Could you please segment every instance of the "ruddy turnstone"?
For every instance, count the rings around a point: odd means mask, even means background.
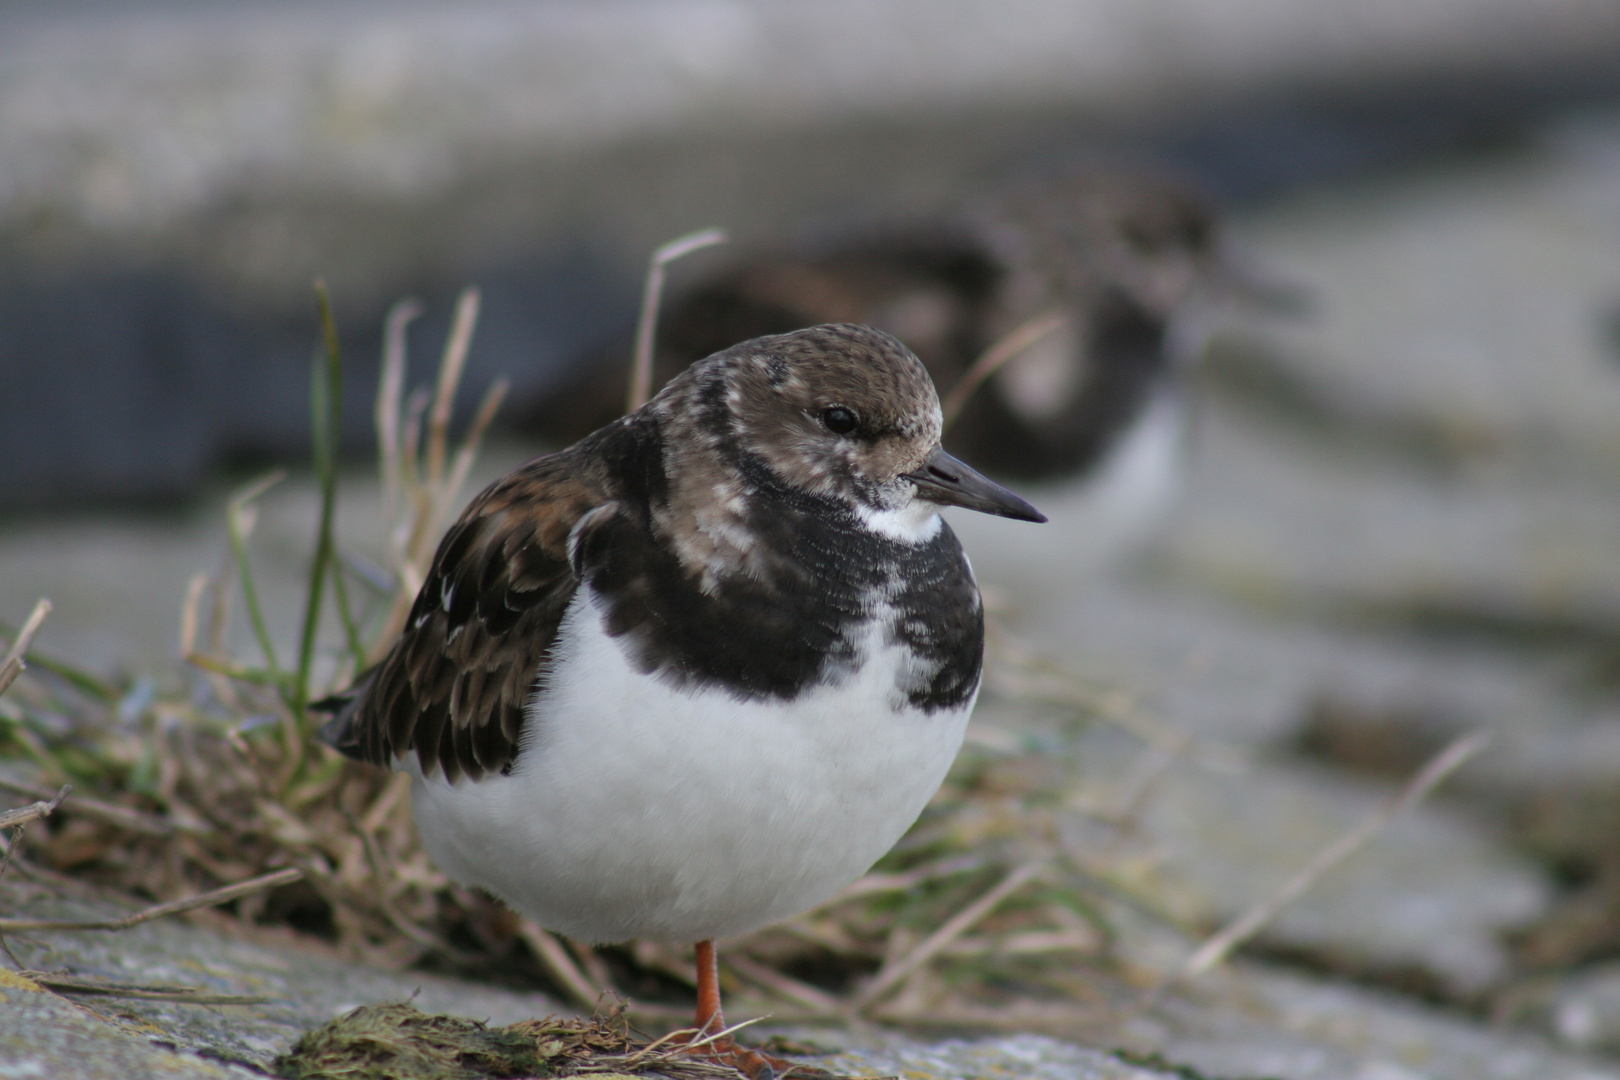
[[[1031,522],[1046,520],[1027,503],[941,450],[939,398],[921,362],[892,336],[858,325],[825,325],[740,343],[690,366],[644,406],[560,452],[533,460],[479,494],[443,539],[399,642],[341,701],[322,738],[353,757],[412,773],[414,813],[426,848],[450,876],[488,890],[543,926],[589,944],[645,937],[698,943],[699,1031],[722,1027],[713,943],[813,907],[865,872],[916,819],[956,756],[980,681],[984,615],[969,563],[939,508],[952,505]]]

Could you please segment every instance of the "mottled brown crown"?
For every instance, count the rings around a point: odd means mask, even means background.
[[[714,453],[714,468],[736,468],[744,457],[761,461],[786,485],[819,496],[849,499],[875,506],[889,506],[908,497],[913,489],[900,476],[917,469],[939,442],[942,423],[938,396],[926,369],[913,353],[892,336],[870,327],[850,324],[827,324],[790,333],[749,340],[705,359],[674,380],[649,407],[657,411],[673,445]],[[725,482],[688,459],[671,472],[698,475],[702,482]],[[846,410],[855,420],[850,430],[829,424],[830,410]]]

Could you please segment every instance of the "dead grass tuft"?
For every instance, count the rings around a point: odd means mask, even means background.
[[[653,1041],[631,1028],[622,1003],[587,1020],[553,1016],[495,1028],[474,1020],[424,1014],[406,1002],[358,1008],[304,1036],[275,1063],[279,1074],[292,1080],[477,1080],[484,1078],[589,1076],[604,1080],[645,1075],[667,1080],[738,1080],[746,1075],[734,1067],[697,1056],[667,1036]],[[834,1075],[815,1068],[795,1067],[790,1074],[835,1079]]]

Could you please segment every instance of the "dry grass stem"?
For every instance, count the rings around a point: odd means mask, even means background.
[[[990,890],[956,914],[937,930],[902,957],[884,965],[865,988],[849,1002],[849,1011],[858,1012],[866,1009],[897,985],[918,970],[949,944],[975,926],[1007,898],[1039,875],[1045,868],[1039,864],[1030,864],[1015,869]]]
[[[839,998],[801,980],[792,977],[764,963],[754,960],[745,951],[728,954],[725,962],[732,972],[756,984],[780,998],[797,1003],[818,1015],[834,1015],[842,1009],[843,1003]]]
[[[722,230],[710,228],[680,237],[657,248],[650,258],[634,342],[626,411],[633,412],[650,398],[657,317],[663,291],[666,266],[691,253],[726,242],[728,238]]]
[[[407,332],[410,323],[424,312],[423,304],[413,298],[394,303],[385,319],[384,347],[374,412],[382,486],[382,501],[385,513],[394,514],[400,490],[400,464],[401,410],[406,376]]]
[[[0,813],[0,830],[22,827],[31,822],[50,816],[71,790],[71,785],[64,785],[56,795],[48,800],[37,801],[29,805]]]
[[[607,991],[607,987],[596,985],[576,964],[560,940],[525,917],[520,924],[519,935],[554,978],[577,1004],[591,1010]]]
[[[268,627],[264,620],[248,558],[247,543],[257,522],[257,509],[252,503],[271,488],[287,478],[286,470],[276,470],[251,485],[229,501],[227,508],[227,526],[239,580],[254,632],[272,679],[279,685],[283,680]],[[219,657],[202,658],[193,656],[186,659],[207,666],[213,666],[228,674],[245,670]]]
[[[928,881],[977,870],[985,865],[984,859],[976,855],[956,855],[900,873],[870,872],[838,893],[818,910],[826,909],[856,899],[878,894],[911,890]]]
[[[244,1005],[263,1004],[276,999],[262,996],[225,994],[193,988],[152,985],[128,984],[82,978],[56,973],[25,970],[16,973],[51,990],[70,996],[82,995],[167,1001],[199,1005]]]
[[[68,920],[0,918],[0,932],[29,931],[123,930],[159,918],[192,910],[219,905],[262,890],[292,883],[303,877],[303,871],[297,868],[289,868],[199,895],[150,907],[122,918],[106,920]]]
[[[41,598],[37,603],[0,664],[0,694],[4,693],[26,667],[25,656],[42,624],[53,608],[50,600]]]
[[[997,341],[980,356],[949,392],[941,406],[945,428],[949,429],[972,396],[989,378],[1021,353],[1063,326],[1067,318],[1062,312],[1051,312],[1027,320]]]
[[[731,1038],[737,1032],[767,1020],[769,1016],[764,1016],[742,1021],[705,1035],[696,1027],[679,1029],[669,1032],[624,1058],[625,1064],[639,1064],[659,1059],[671,1054],[687,1057],[693,1052]]]
[[[123,805],[107,802],[81,794],[76,794],[71,802],[64,807],[74,815],[90,819],[130,832],[151,836],[166,836],[179,832],[206,833],[211,831],[207,826],[170,817],[146,813]],[[34,799],[60,799],[60,793],[52,797],[50,789],[0,776],[0,788]]]
[[[1231,952],[1249,940],[1323,876],[1382,832],[1392,820],[1415,805],[1461,766],[1484,749],[1490,740],[1488,733],[1480,732],[1458,739],[1445,748],[1369,816],[1321,850],[1273,894],[1258,903],[1206,940],[1174,974],[1150,992],[1149,1003],[1157,1001],[1171,985],[1210,970],[1229,956]]]
[[[443,508],[447,511],[468,476],[481,448],[482,441],[510,389],[510,382],[503,377],[496,380],[487,391],[476,412],[461,445],[457,451],[449,474],[443,486]]]
[[[1249,768],[1248,758],[1236,749],[1191,736],[1159,721],[1127,699],[1101,693],[1056,668],[1049,661],[1026,649],[1004,632],[998,636],[998,654],[992,682],[996,691],[1022,701],[1042,703],[1074,709],[1127,733],[1137,739],[1217,772],[1240,774]]]
[[[210,583],[210,578],[206,573],[198,572],[189,579],[185,596],[182,606],[179,643],[179,653],[182,658],[187,658],[200,652],[196,646],[200,617],[201,603]]]
[[[573,955],[579,967],[591,984],[603,988],[603,992],[610,995],[622,996],[616,986],[611,972],[595,947],[583,944],[568,938],[562,938],[564,943]]]
[[[480,293],[476,288],[467,288],[458,298],[451,329],[442,358],[429,418],[426,477],[429,485],[437,485],[445,476],[449,438],[449,425],[456,395],[469,351],[481,304]]]
[[[1175,751],[1157,744],[1147,744],[1110,794],[1103,816],[1114,824],[1118,830],[1111,854],[1116,853],[1135,831],[1160,785],[1177,759]]]
[[[417,387],[401,406],[398,422],[400,432],[398,465],[401,482],[405,487],[414,492],[420,489],[422,482],[420,457],[423,422],[432,399],[432,392],[425,387]]]
[[[390,317],[390,334],[385,351],[385,369],[375,408],[385,513],[396,519],[390,533],[390,568],[396,588],[381,627],[364,655],[367,665],[379,661],[397,637],[424,577],[446,518],[475,461],[484,436],[510,387],[505,379],[498,380],[486,392],[463,440],[451,456],[449,426],[480,309],[479,291],[468,288],[459,299],[431,397],[418,390],[402,401],[405,363],[404,326],[418,309],[397,305]],[[426,446],[422,439],[424,413],[426,417]]]

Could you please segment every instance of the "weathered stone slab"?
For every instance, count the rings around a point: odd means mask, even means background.
[[[212,1061],[182,1050],[167,1048],[154,1041],[153,1036],[164,1038],[163,1031],[148,1025],[116,1023],[9,972],[0,970],[0,1075],[12,1080],[61,1078],[87,1080],[247,1080],[262,1076],[258,1071],[228,1062]]]
[[[1029,1080],[1164,1080],[1198,1074],[1215,1080],[1262,1077],[1296,1080],[1603,1080],[1620,1079],[1620,1064],[1559,1052],[1532,1035],[1491,1030],[1402,1000],[1276,973],[1248,964],[1200,980],[1145,1012],[1133,1012],[1123,1001],[1116,1017],[1064,1038],[1029,1035],[931,1040],[862,1027],[807,1030],[808,1042],[839,1053],[818,1063],[859,1073],[953,1080],[998,1076]],[[112,934],[84,932],[10,937],[25,963],[128,983],[172,981],[213,991],[273,997],[266,1004],[202,1006],[111,998],[84,999],[94,1012],[0,972],[0,1076],[101,1080],[189,1077],[236,1080],[257,1075],[302,1032],[356,1005],[411,998],[423,1010],[509,1022],[558,1010],[542,997],[414,973],[387,973],[340,962],[305,943],[233,940],[178,920]],[[0,907],[39,914],[112,913],[100,905],[55,900],[0,886]]]
[[[418,1008],[507,1023],[560,1011],[562,1007],[538,994],[519,994],[489,986],[415,973],[390,973],[343,961],[317,942],[289,934],[268,934],[259,941],[236,940],[173,918],[117,932],[42,932],[8,937],[12,949],[27,967],[41,971],[67,970],[74,976],[120,984],[183,986],[218,995],[238,995],[269,999],[259,1004],[193,1004],[122,997],[83,997],[82,1002],[139,1034],[213,1061],[263,1070],[303,1032],[359,1005],[413,999]],[[107,906],[66,901],[12,887],[0,887],[0,905],[10,913],[56,918],[108,917]],[[92,1026],[67,1028],[72,1038],[88,1038],[102,1029]],[[51,1044],[38,1045],[20,1031],[18,1044],[52,1054]],[[54,1004],[50,1016],[69,1016]]]

